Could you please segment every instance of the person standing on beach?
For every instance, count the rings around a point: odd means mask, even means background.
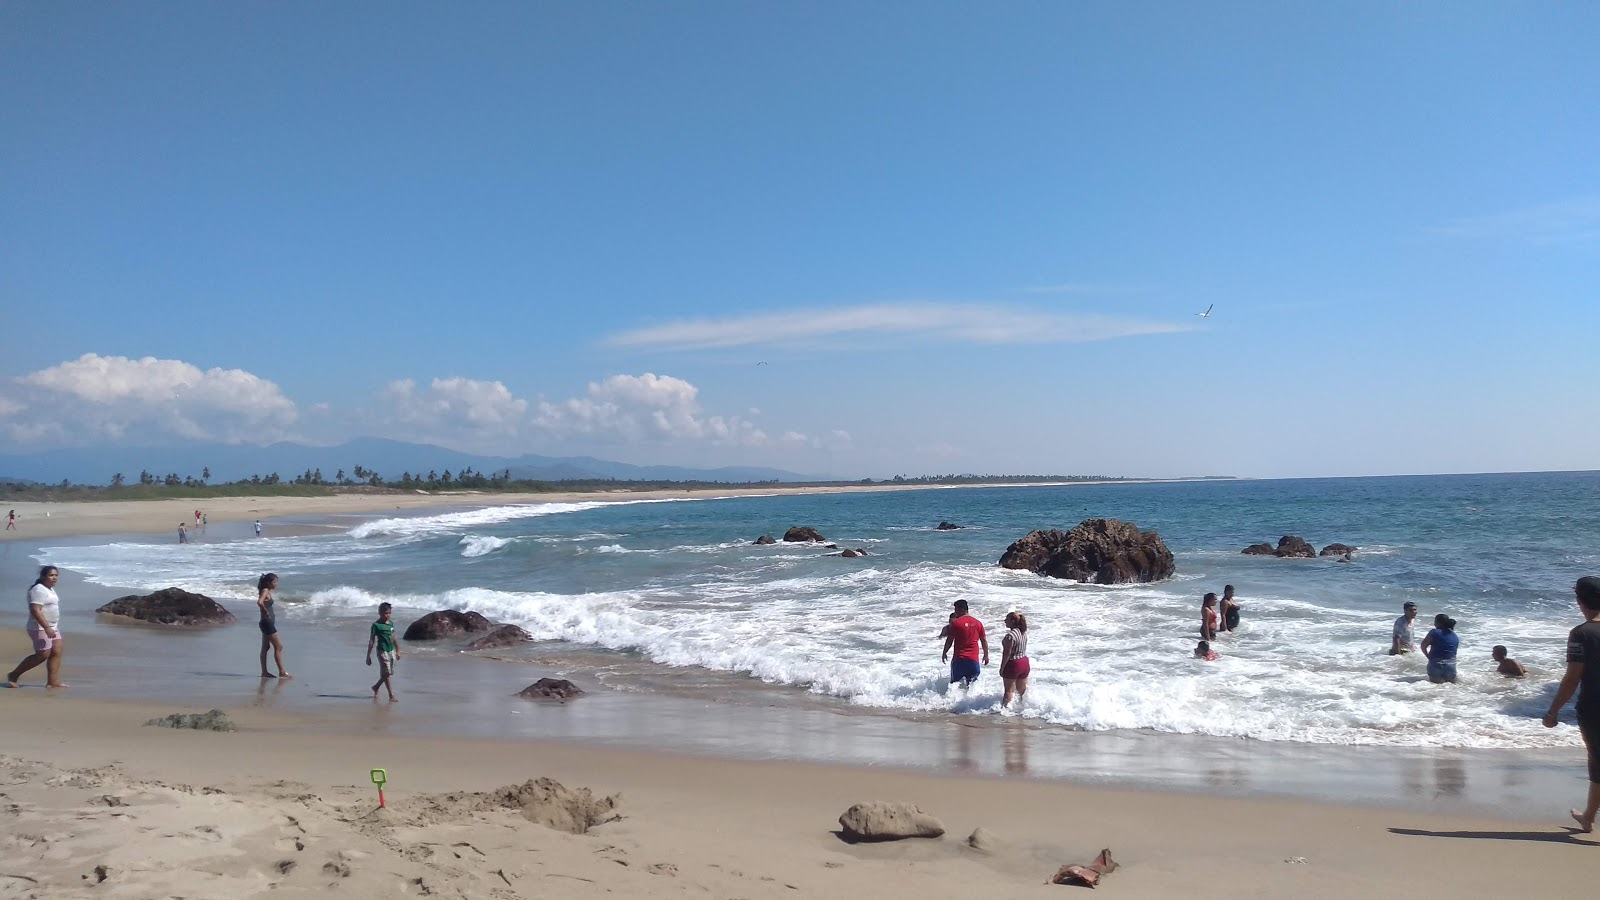
[[[1586,807],[1582,812],[1575,809],[1570,811],[1583,833],[1592,833],[1600,804],[1600,577],[1588,576],[1578,580],[1574,588],[1579,609],[1585,620],[1569,633],[1567,648],[1567,668],[1543,722],[1546,728],[1555,728],[1559,712],[1577,691],[1577,723],[1587,750],[1589,783]]]
[[[16,530],[16,514],[14,509],[9,511],[6,530]]]
[[[1202,639],[1209,642],[1215,640],[1218,628],[1219,618],[1217,607],[1217,595],[1209,592],[1204,595],[1202,603],[1200,633]]]
[[[38,577],[27,593],[28,615],[27,632],[35,651],[23,660],[6,676],[6,687],[15,689],[22,674],[42,664],[47,666],[47,688],[63,688],[68,686],[59,680],[61,661],[64,650],[59,625],[59,599],[54,589],[59,577],[58,570],[52,566],[44,566],[40,570]]]
[[[379,687],[387,687],[390,701],[395,703],[397,699],[393,689],[392,678],[399,655],[394,634],[394,626],[391,621],[392,604],[384,602],[379,605],[378,618],[370,627],[366,664],[370,667],[373,663],[373,650],[377,648],[380,673],[379,680],[372,685],[374,700],[378,698]]]
[[[1417,607],[1414,602],[1408,601],[1403,604],[1403,614],[1394,622],[1393,636],[1390,655],[1400,655],[1410,652],[1415,649],[1413,623],[1417,615]]]
[[[1456,660],[1459,638],[1455,633],[1456,621],[1441,612],[1435,617],[1433,629],[1428,632],[1421,644],[1421,650],[1428,659],[1427,671],[1430,682],[1437,684],[1457,682]]]
[[[254,524],[254,528],[255,534],[258,538],[262,536],[262,524],[259,520],[255,520]]]
[[[180,544],[188,542],[187,532],[185,524],[186,523],[180,522],[178,529],[178,541]]]
[[[979,650],[981,646],[982,665],[989,665],[989,650],[983,625],[968,614],[969,604],[964,600],[955,600],[953,606],[956,617],[951,620],[941,659],[950,661],[950,686],[960,683],[963,688],[969,688],[981,673]],[[953,648],[955,652],[954,660],[949,658]]]
[[[1235,587],[1230,584],[1225,586],[1220,603],[1220,609],[1221,631],[1233,632],[1238,628],[1240,620],[1240,610],[1235,598]]]
[[[1507,648],[1502,645],[1496,645],[1492,650],[1492,657],[1497,664],[1497,673],[1509,677],[1526,677],[1528,670],[1517,660],[1508,656]]]
[[[271,572],[261,576],[258,582],[258,598],[257,602],[260,613],[258,626],[262,636],[260,654],[261,678],[271,678],[276,677],[289,678],[294,677],[285,670],[283,665],[282,644],[275,622],[275,613],[273,592],[278,584],[278,577]],[[273,652],[278,672],[277,676],[272,675],[267,668],[267,657],[269,649]]]
[[[1008,630],[1002,641],[1002,664],[1000,672],[1004,688],[1002,708],[1008,707],[1014,695],[1020,701],[1027,691],[1027,682],[1030,672],[1030,661],[1027,655],[1027,637],[1028,625],[1024,614],[1011,610],[1003,620]]]

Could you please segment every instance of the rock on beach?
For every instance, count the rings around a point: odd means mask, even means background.
[[[566,701],[582,696],[586,693],[573,683],[565,679],[542,678],[520,691],[517,696],[529,699]]]
[[[999,561],[1000,566],[1010,569],[1026,569],[1040,575],[1088,583],[1109,584],[1158,581],[1171,577],[1175,570],[1173,556],[1156,531],[1142,531],[1133,524],[1114,519],[1087,519],[1066,533],[1058,530],[1034,531],[1009,546]]]
[[[95,611],[99,614],[130,619],[149,624],[185,627],[226,625],[236,622],[235,616],[211,598],[174,587],[170,587],[150,594],[123,596],[100,607]]]
[[[870,801],[855,804],[839,817],[839,823],[845,835],[850,839],[864,841],[886,841],[917,837],[936,838],[944,834],[945,828],[938,819],[911,803],[882,801]]]
[[[482,637],[475,639],[466,646],[465,650],[470,651],[505,648],[533,640],[532,635],[519,626],[511,624],[505,624],[496,627],[490,632]]]
[[[478,612],[449,610],[442,610],[427,614],[412,623],[406,630],[403,636],[404,641],[420,641],[433,640],[451,637],[464,633],[480,633],[493,631],[495,625]]]

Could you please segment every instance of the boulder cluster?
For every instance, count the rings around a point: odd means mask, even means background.
[[[1314,558],[1318,556],[1341,556],[1355,552],[1358,548],[1340,543],[1329,544],[1319,552],[1308,542],[1296,535],[1286,535],[1281,537],[1276,547],[1264,542],[1250,545],[1240,552],[1247,555],[1273,556],[1279,558]]]
[[[1034,531],[1010,545],[1000,559],[999,566],[1010,569],[1026,569],[1039,575],[1072,580],[1084,583],[1111,584],[1158,581],[1171,577],[1175,570],[1174,557],[1156,531],[1142,531],[1135,525],[1115,519],[1094,518],[1085,520],[1069,531]]]

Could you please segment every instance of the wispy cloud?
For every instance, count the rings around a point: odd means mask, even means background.
[[[607,344],[627,349],[692,350],[773,344],[788,344],[846,337],[910,337],[940,341],[997,345],[1078,342],[1192,330],[1191,324],[1126,319],[1090,314],[1067,314],[999,304],[964,303],[896,303],[707,319],[686,320],[622,332],[609,338]]]
[[[1436,237],[1481,240],[1508,239],[1544,244],[1586,242],[1600,239],[1600,196],[1590,196],[1478,216],[1459,218],[1428,229],[1428,233]]]
[[[1080,295],[1124,295],[1144,292],[1148,289],[1140,285],[1082,282],[1030,286],[1022,288],[1023,292],[1037,294]]]

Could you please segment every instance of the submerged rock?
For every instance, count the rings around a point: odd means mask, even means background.
[[[953,530],[959,530],[963,527],[947,521],[942,521],[936,526],[936,530],[944,531]]]
[[[768,545],[775,544],[776,540],[770,535],[762,535],[752,543],[756,545]]]
[[[584,695],[586,693],[573,683],[564,679],[543,678],[519,692],[517,696],[529,699],[552,699],[564,702]]]
[[[783,542],[804,542],[825,543],[826,539],[814,528],[807,526],[796,526],[787,530],[782,538]]]
[[[845,837],[862,841],[886,841],[917,837],[936,838],[944,834],[945,828],[937,818],[924,812],[916,805],[902,802],[872,801],[855,804],[838,818]]]
[[[121,617],[151,624],[185,627],[225,625],[236,622],[235,616],[211,598],[174,587],[170,587],[144,596],[130,595],[112,601],[95,610],[99,614]]]
[[[479,613],[469,611],[443,610],[427,614],[412,623],[406,630],[403,636],[404,641],[417,641],[434,640],[458,635],[464,633],[479,633],[492,631],[495,625]]]
[[[845,558],[854,558],[867,556],[866,550],[846,549],[835,555]]]
[[[1270,543],[1254,543],[1240,552],[1246,555],[1258,555],[1271,556],[1276,555],[1275,549]]]
[[[1319,556],[1342,556],[1348,554],[1353,554],[1358,548],[1340,543],[1333,543],[1325,547],[1319,552]]]
[[[465,650],[472,651],[510,647],[525,642],[533,640],[532,635],[517,625],[505,624],[496,627],[488,634],[474,640],[466,646]]]
[[[144,725],[169,728],[229,732],[237,731],[236,727],[221,709],[213,709],[203,714],[173,714],[165,717],[148,720]]]
[[[1032,532],[1009,546],[999,561],[1000,566],[1010,569],[1026,569],[1045,576],[1101,584],[1156,581],[1171,577],[1175,569],[1173,556],[1158,534],[1115,519],[1087,519],[1066,533],[1056,530]]]

